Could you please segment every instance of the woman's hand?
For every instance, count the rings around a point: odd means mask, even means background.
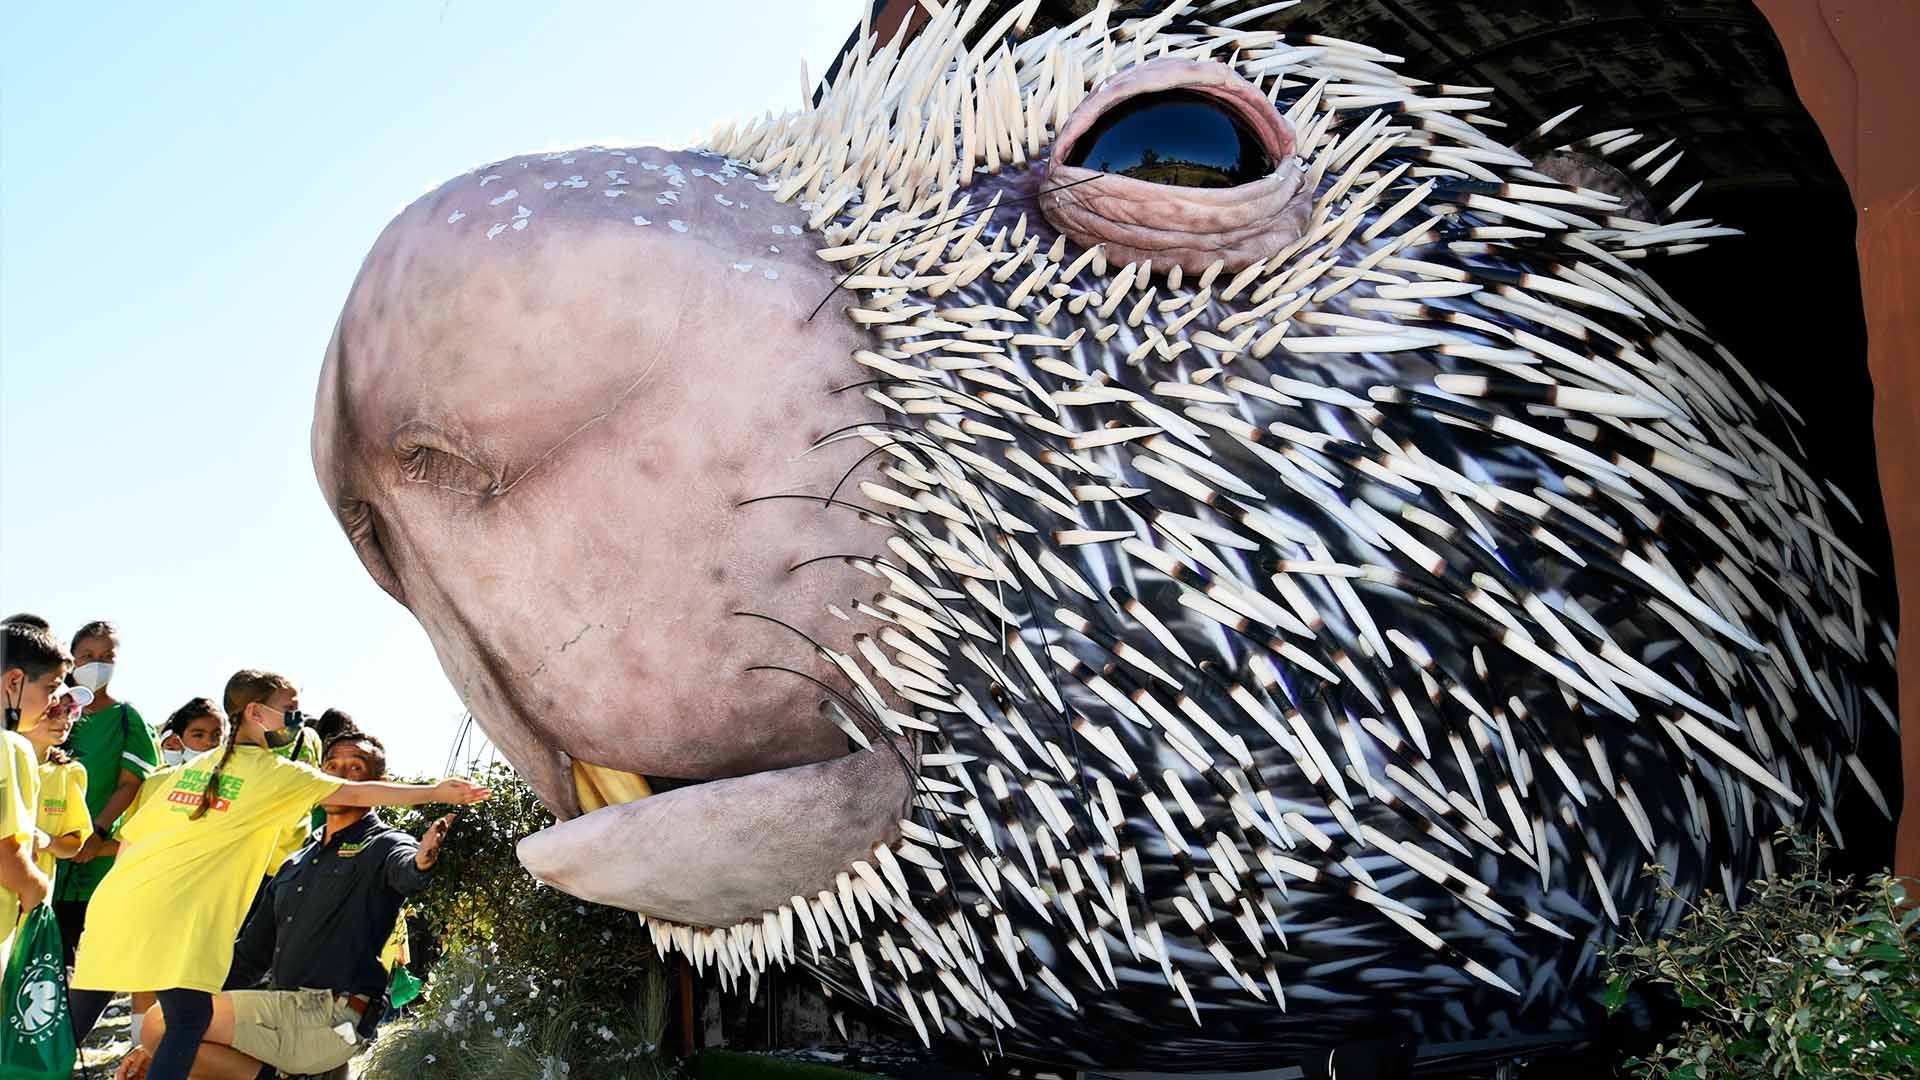
[[[445,778],[434,786],[435,801],[457,805],[466,805],[480,802],[490,798],[491,792],[489,788],[460,777]]]

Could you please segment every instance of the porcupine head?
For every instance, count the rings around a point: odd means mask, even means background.
[[[792,969],[917,1034],[1055,1062],[1168,1069],[1280,1063],[1386,1025],[1431,1043],[1578,1032],[1592,1020],[1605,947],[1629,920],[1656,931],[1671,914],[1638,869],[1661,861],[1684,896],[1733,891],[1773,866],[1769,837],[1785,823],[1830,824],[1841,797],[1885,798],[1855,749],[1861,725],[1885,724],[1891,632],[1845,537],[1855,524],[1803,462],[1792,414],[1658,284],[1657,271],[1721,229],[1683,219],[1667,158],[1569,168],[1561,131],[1518,143],[1483,126],[1484,96],[1419,80],[1367,44],[1262,29],[1271,5],[1189,2],[1140,11],[976,2],[926,6],[890,40],[867,29],[804,109],[720,130],[690,149],[596,147],[510,158],[453,178],[404,209],[377,240],[349,294],[320,372],[312,451],[323,492],[372,577],[417,617],[481,728],[561,820],[519,846],[532,874],[576,896],[640,913],[660,944],[727,989],[751,993],[770,969]]]

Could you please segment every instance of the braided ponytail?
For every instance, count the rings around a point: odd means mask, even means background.
[[[206,814],[217,797],[223,772],[236,748],[240,731],[244,724],[244,709],[250,704],[267,702],[275,693],[295,690],[294,685],[284,676],[252,669],[244,669],[231,676],[224,690],[223,701],[230,723],[222,754],[209,775],[200,803],[190,815],[190,820],[198,820]]]

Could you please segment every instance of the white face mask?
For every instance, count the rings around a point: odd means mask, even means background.
[[[107,661],[93,661],[79,666],[72,672],[75,683],[97,693],[108,684],[114,669],[114,663]]]
[[[193,756],[192,752],[184,749],[175,750],[163,748],[162,753],[165,764],[169,766],[180,765],[189,757]]]

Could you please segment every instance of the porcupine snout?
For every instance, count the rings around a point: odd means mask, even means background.
[[[313,436],[317,473],[368,571],[428,627],[446,668],[496,744],[563,818],[611,807],[527,842],[528,866],[577,894],[694,924],[727,925],[815,889],[894,835],[908,794],[903,766],[884,739],[850,757],[850,735],[820,711],[838,672],[813,643],[849,655],[873,621],[851,610],[874,580],[829,555],[872,551],[884,538],[853,513],[824,506],[838,484],[851,493],[875,471],[858,442],[819,440],[878,415],[870,401],[837,390],[864,377],[849,357],[868,337],[836,309],[808,318],[835,285],[802,209],[777,203],[759,177],[712,154],[645,149],[589,150],[506,159],[449,182],[402,211],[369,254],[327,354]]]

